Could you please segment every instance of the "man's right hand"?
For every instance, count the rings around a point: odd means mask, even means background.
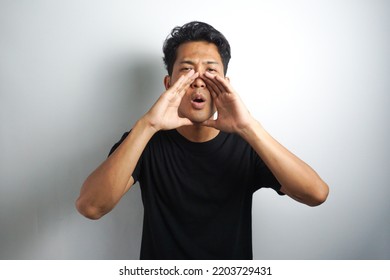
[[[174,129],[186,125],[191,125],[192,123],[189,119],[180,117],[178,111],[179,106],[184,95],[191,84],[200,75],[191,70],[187,75],[182,76],[170,87],[161,96],[148,112],[140,119],[136,123],[129,134],[119,147],[97,168],[88,177],[85,181],[81,189],[79,198],[77,199],[76,206],[79,212],[85,216],[92,219],[98,219],[113,209],[120,199],[130,188],[134,181],[132,175],[136,165],[146,145],[155,132],[162,130]]]
[[[165,130],[174,129],[182,126],[194,124],[187,118],[183,118],[179,116],[178,109],[182,99],[185,94],[187,90],[193,82],[199,75],[199,73],[196,73],[192,70],[186,74],[182,76],[170,87],[161,95],[157,101],[147,113],[143,117],[147,122],[156,132],[160,130]]]

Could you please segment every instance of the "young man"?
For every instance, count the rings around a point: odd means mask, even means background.
[[[110,155],[84,182],[76,206],[80,213],[91,219],[98,219],[110,211],[136,181],[140,182],[144,211],[144,219],[141,250],[141,259],[252,259],[252,233],[251,224],[252,196],[255,191],[263,187],[272,188],[280,194],[285,194],[302,203],[313,206],[323,203],[328,196],[328,188],[315,171],[272,138],[250,114],[225,76],[230,58],[230,46],[224,36],[210,25],[200,22],[191,22],[181,27],[176,27],[164,43],[164,59],[168,72],[164,80],[166,90],[146,114],[139,119],[131,130],[112,149]]]

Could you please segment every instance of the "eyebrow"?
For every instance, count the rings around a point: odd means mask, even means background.
[[[186,64],[195,65],[196,63],[194,61],[190,60],[184,60],[179,63],[181,64]],[[202,63],[205,64],[218,64],[216,65],[220,64],[216,61],[206,61]]]

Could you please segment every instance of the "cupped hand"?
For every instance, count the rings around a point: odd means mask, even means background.
[[[186,74],[182,76],[168,89],[163,93],[152,107],[146,114],[144,117],[146,118],[148,122],[156,131],[174,129],[183,126],[187,125],[191,125],[193,123],[187,118],[183,118],[179,116],[178,109],[182,99],[185,94],[187,90],[195,79],[199,76],[199,73],[196,73],[192,70]]]
[[[230,84],[228,78],[226,78],[206,72],[202,78],[203,78],[213,98],[213,100],[217,110],[217,119],[213,120],[208,120],[203,123],[203,125],[211,127],[227,132],[232,132],[239,133],[250,125],[254,120],[238,95]]]

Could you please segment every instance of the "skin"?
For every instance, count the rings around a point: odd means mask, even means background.
[[[195,142],[204,142],[212,139],[221,131],[236,133],[248,142],[259,155],[281,184],[281,192],[302,203],[312,206],[317,206],[324,202],[328,195],[329,189],[327,185],[312,168],[289,151],[268,134],[257,120],[253,118],[231,85],[229,79],[225,76],[222,61],[217,48],[213,43],[201,42],[188,42],[180,45],[177,51],[177,57],[173,67],[172,75],[164,78],[165,91],[147,113],[137,121],[129,135],[110,157],[105,160],[86,180],[81,188],[80,195],[76,202],[76,207],[80,213],[91,219],[98,219],[113,209],[135,181],[131,175],[146,145],[153,135],[160,130],[176,129],[181,134],[189,140]],[[216,119],[212,118],[217,110],[218,114]]]

